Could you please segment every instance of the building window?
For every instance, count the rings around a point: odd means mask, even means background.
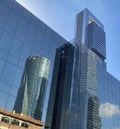
[[[16,119],[13,119],[11,122],[11,124],[15,125],[19,125],[20,122]]]
[[[7,117],[2,117],[1,121],[4,122],[9,123],[10,119]]]
[[[28,128],[28,123],[24,123],[24,122],[20,125],[23,127]]]

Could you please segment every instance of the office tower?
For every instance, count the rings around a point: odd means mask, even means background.
[[[104,27],[100,22],[88,9],[85,9],[77,15],[76,35],[76,39],[81,42],[85,44],[89,48],[93,51],[104,60],[106,57],[106,40],[105,36]]]
[[[20,113],[22,113],[28,116],[34,117],[35,118],[39,120],[40,120],[42,116],[43,108],[45,100],[46,91],[48,78],[50,63],[50,62],[47,58],[43,57],[33,56],[35,57],[29,57],[27,58],[25,66],[23,75],[20,86],[18,92],[16,100],[14,107],[15,112]]]
[[[73,79],[69,81],[73,85],[70,85],[71,89],[71,97],[70,108],[63,112],[64,114],[60,119],[65,119],[65,123],[61,123],[62,127],[68,126],[75,129],[75,128],[86,129],[87,127],[94,126],[95,118],[97,118],[98,123],[102,124],[98,124],[98,128],[107,129],[120,129],[120,117],[119,113],[120,101],[120,97],[119,93],[120,89],[120,81],[106,71],[106,64],[105,60],[106,56],[105,43],[105,35],[103,26],[97,19],[89,10],[85,9],[77,16],[77,26],[76,31],[75,42],[79,47],[75,47],[74,54],[73,65],[73,70],[72,75]],[[67,42],[67,41],[36,17],[24,8],[14,0],[1,0],[0,3],[0,107],[8,110],[12,110],[16,99],[18,89],[20,85],[21,80],[24,69],[26,58],[30,56],[43,56],[49,59],[51,63],[50,68],[50,73],[48,77],[48,82],[46,94],[49,94],[49,90],[50,88],[55,54],[55,50],[62,45]],[[48,96],[46,96],[41,119],[44,123],[46,115]],[[99,119],[98,112],[92,121],[87,122],[91,116],[94,116],[94,113],[99,111],[97,110],[98,102],[100,106],[100,114],[101,120]],[[87,115],[88,111],[92,111],[92,109],[95,109],[93,113]],[[81,53],[79,58],[75,55],[80,55],[75,53],[77,51]],[[80,44],[84,44],[86,49],[80,46]],[[67,118],[69,119],[69,124],[67,122]],[[65,117],[70,113],[69,117]],[[88,53],[87,48],[89,51]],[[62,103],[61,101],[58,102]],[[81,61],[82,65],[80,63]],[[51,116],[50,119],[51,122]]]
[[[51,81],[52,74],[55,55],[56,48],[60,46],[66,42],[67,41],[63,38],[53,30],[27,10],[14,0],[1,0],[0,3],[0,108],[3,108],[10,111],[12,110],[16,99],[18,89],[20,85],[21,80],[25,65],[26,58],[30,56],[42,56],[47,58],[51,61],[50,67],[49,78],[48,76],[47,94],[49,94],[49,92]],[[41,120],[44,122],[45,120],[47,106],[48,96],[46,96],[45,100],[45,104],[43,108],[43,111]]]
[[[50,126],[50,129],[54,129],[55,125],[57,129],[109,129],[113,129],[120,128],[120,100],[119,102],[120,81],[111,75],[106,69],[106,61],[105,63],[106,55],[106,45],[104,27],[91,12],[87,8],[80,13],[77,16],[76,39],[71,42],[75,45],[71,46],[75,49],[69,51],[75,56],[71,58],[73,65],[67,66],[67,70],[71,70],[71,75],[69,79],[68,76],[63,76],[65,71],[66,70],[62,70],[63,74],[59,74],[61,73],[60,65],[65,61],[59,59],[63,52],[62,52],[61,48],[66,49],[63,51],[70,49],[69,44],[64,45],[57,49],[56,54],[54,69],[51,88],[50,93],[50,97],[48,105],[48,110],[47,115],[46,124]],[[56,90],[59,89],[59,83],[57,83],[60,77],[62,77],[70,83],[68,88],[66,81],[62,85],[62,90]],[[66,61],[69,62],[69,54],[66,54]],[[67,101],[65,102],[67,94],[69,96]],[[66,96],[63,95],[65,91]],[[68,91],[64,90],[68,89]],[[62,97],[58,96],[61,95]]]
[[[69,114],[70,100],[71,94],[72,74],[73,68],[74,46],[68,43],[67,43],[56,50],[55,62],[54,66],[53,75],[51,86],[50,95],[49,99],[48,110],[47,114],[46,123],[50,128],[51,129],[67,129],[69,128],[68,124]]]
[[[120,118],[119,111],[120,106],[119,95],[118,91],[120,91],[120,81],[118,80],[109,73],[106,69],[106,61],[105,63],[106,55],[106,43],[105,38],[106,40],[104,29],[104,27],[100,22],[88,9],[85,9],[77,15],[76,38],[76,44],[80,44],[81,42],[88,48],[97,56],[96,60],[97,60],[96,68],[93,70],[97,71],[93,74],[91,74],[91,76],[92,78],[94,74],[96,76],[96,80],[95,78],[93,79],[97,81],[96,85],[98,93],[99,107],[99,115],[101,118],[101,124],[102,125],[98,125],[99,128],[101,126],[101,129],[107,129],[111,128],[112,129],[116,128],[120,128],[120,125],[118,119]],[[86,125],[88,128],[89,120],[87,124],[86,122],[86,117],[84,117],[82,124],[81,129],[86,129]],[[88,113],[88,117],[89,115],[88,111],[89,109],[89,100],[88,102],[88,106],[86,104],[86,107],[88,107],[88,110],[86,109],[84,108],[82,112],[84,112]],[[90,71],[90,67],[93,66],[92,60],[87,63],[91,65],[86,66],[89,68]],[[88,82],[92,82],[91,77],[89,80],[88,78],[86,79],[90,81]],[[85,98],[84,98],[80,101],[85,101]],[[87,87],[86,83],[83,87]],[[86,99],[86,101],[88,100],[90,99]],[[82,78],[85,79],[85,78],[86,77]],[[86,114],[84,113],[83,113],[84,115]],[[85,95],[80,95],[83,96]],[[98,120],[99,122],[99,117]]]
[[[95,127],[97,128],[105,129],[112,128],[110,129],[119,128],[120,126],[118,120],[120,116],[119,115],[119,111],[120,103],[118,99],[119,97],[118,91],[116,91],[116,89],[118,90],[119,89],[120,85],[120,81],[118,80],[109,73],[106,69],[106,61],[105,63],[106,55],[106,45],[104,27],[100,22],[88,9],[85,9],[77,15],[76,38],[76,39],[75,43],[78,44],[83,43],[85,47],[89,49],[94,53],[91,54],[95,56],[91,56],[91,60],[88,60],[88,66],[84,69],[86,69],[88,74],[84,76],[83,75],[81,72],[81,79],[83,76],[83,79],[80,90],[81,90],[82,86],[87,88],[90,82],[92,84],[92,80],[96,80],[96,84],[95,85],[97,90],[98,96],[94,96],[90,99],[84,97],[86,93],[81,94],[81,99],[80,101],[84,103],[80,104],[83,105],[80,110],[85,113],[81,113],[82,117],[81,125],[80,129],[84,129],[91,128],[88,126],[93,124],[93,127],[91,125],[92,129],[95,125],[95,122],[99,124]],[[92,115],[91,112],[94,114],[95,113],[91,110],[95,111],[96,112],[98,109],[91,106],[89,106],[89,101],[90,100],[94,101],[96,100],[96,106],[97,108],[99,104],[99,116],[102,118],[92,119],[91,120],[88,118],[93,118],[92,116],[96,117],[95,115]],[[85,90],[89,93],[89,90],[94,88],[92,85],[90,89]],[[86,76],[89,75],[89,72],[91,73],[89,78]],[[96,72],[92,73],[90,71],[92,70]],[[94,66],[94,62],[96,62],[95,68]],[[88,102],[83,102],[87,100]],[[93,92],[91,92],[92,94],[93,96]],[[96,98],[96,99],[92,99],[92,98]],[[86,58],[82,59],[85,60],[85,59]],[[89,83],[86,82],[90,81],[89,82]],[[91,122],[91,124],[88,123]]]
[[[77,19],[76,36],[76,41],[78,41],[74,43],[78,44],[82,43],[87,48],[89,49],[85,52],[87,52],[87,56],[80,57],[83,61],[86,60],[86,67],[84,63],[81,71],[80,80],[81,100],[80,98],[81,104],[81,117],[82,117],[80,121],[81,121],[81,129],[90,129],[94,128],[97,129],[101,129],[101,120],[99,116],[99,97],[100,97],[98,93],[98,81],[99,75],[97,76],[98,73],[97,66],[100,63],[104,65],[104,71],[106,67],[106,66],[104,61],[106,57],[106,45],[105,36],[104,27],[100,22],[88,9],[85,9],[77,15]],[[86,72],[82,71],[84,70],[88,71]]]
[[[81,124],[80,125],[78,128],[83,129],[93,129],[93,128],[97,129],[101,129],[101,121],[99,115],[99,99],[97,83],[98,83],[96,74],[97,72],[97,65],[99,61],[97,56],[90,50],[83,46],[76,46],[78,50],[76,51],[78,51],[75,58],[79,61],[77,67],[75,64],[76,69],[78,69],[79,75],[77,75],[78,80],[79,78],[80,99],[79,98],[80,104],[80,120],[79,120]],[[74,93],[75,95],[75,92]]]
[[[57,49],[56,54],[54,69],[51,87],[50,93],[50,97],[48,106],[48,110],[46,122],[47,125],[50,126],[50,129],[74,129],[72,128],[79,129],[91,129],[95,126],[95,129],[101,129],[101,120],[99,116],[99,100],[97,84],[98,83],[96,74],[97,72],[97,64],[99,60],[99,57],[90,50],[83,45],[78,45],[78,44],[74,46],[70,44],[66,44]],[[64,68],[62,71],[62,67],[61,64],[63,64]]]

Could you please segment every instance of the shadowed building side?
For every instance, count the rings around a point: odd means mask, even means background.
[[[50,128],[51,129],[68,129],[69,127],[69,119],[70,107],[71,89],[72,78],[73,64],[74,50],[74,46],[68,43],[60,47],[56,50],[56,54],[54,66],[52,81],[51,86],[49,101],[48,106],[48,110],[46,120],[46,126],[47,124]]]

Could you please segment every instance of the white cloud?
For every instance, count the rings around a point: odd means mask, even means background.
[[[105,104],[101,104],[100,107],[99,111],[100,117],[111,117],[115,115],[120,114],[120,111],[119,106],[113,104],[107,103],[103,103]],[[116,129],[120,129],[120,128],[116,128]]]

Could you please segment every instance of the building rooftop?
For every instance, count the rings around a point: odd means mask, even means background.
[[[25,116],[25,115],[21,113],[22,114],[15,113],[15,111],[11,112],[8,111],[0,108],[0,114],[5,115],[3,116],[7,116],[13,118],[18,119],[22,121],[27,122],[34,125],[42,127],[46,125],[44,123],[40,121],[35,119],[28,116]]]

